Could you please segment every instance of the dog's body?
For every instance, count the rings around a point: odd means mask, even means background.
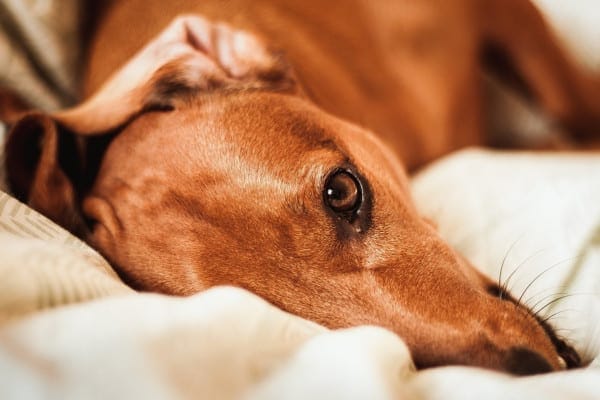
[[[467,14],[474,10],[454,3],[467,2],[389,2],[382,7],[381,2],[357,1],[310,2],[302,1],[257,1],[237,0],[224,3],[220,2],[181,1],[164,8],[161,2],[140,2],[114,7],[100,27],[95,44],[91,50],[88,93],[94,91],[103,80],[178,14],[197,13],[211,20],[231,22],[235,27],[257,33],[276,49],[282,49],[298,76],[303,88],[314,102],[328,112],[372,129],[394,146],[407,166],[414,167],[468,144],[482,143],[478,78],[479,68],[476,61],[475,25],[465,22],[476,18]],[[124,44],[115,49],[114,41]],[[148,20],[157,21],[152,24],[143,23]]]
[[[553,41],[541,17],[531,5],[522,0],[384,1],[350,0],[325,2],[294,0],[290,1],[250,0],[216,1],[175,1],[166,6],[160,1],[136,0],[110,7],[102,21],[90,49],[90,62],[87,74],[87,94],[94,92],[105,79],[179,14],[196,13],[215,21],[225,21],[238,28],[258,34],[271,48],[283,50],[310,99],[326,111],[372,130],[392,147],[409,170],[462,147],[488,143],[482,129],[485,116],[483,86],[484,63],[510,64],[512,71],[500,70],[499,74],[515,74],[512,84],[525,84],[528,95],[536,97],[556,121],[566,123],[568,129],[585,131],[598,128],[598,78],[590,85],[590,78],[575,72]]]
[[[91,45],[87,89],[96,94],[80,106],[51,116],[30,115],[17,124],[8,143],[7,167],[13,189],[31,205],[80,235],[102,252],[126,280],[138,288],[185,295],[222,283],[245,287],[288,311],[334,328],[366,323],[387,326],[407,341],[418,367],[457,363],[484,366],[519,373],[541,372],[578,365],[578,357],[552,330],[485,276],[481,275],[439,238],[432,227],[418,215],[410,199],[405,172],[462,146],[486,143],[483,131],[482,76],[486,60],[502,60],[514,83],[571,132],[584,138],[600,126],[599,81],[576,69],[560,51],[531,3],[515,0],[397,1],[393,2],[231,1],[181,1],[169,2],[135,0],[115,3],[105,11]],[[23,148],[32,135],[44,138],[41,153]],[[155,37],[174,16],[184,13],[200,14],[208,19],[185,16]],[[129,59],[129,63],[99,89],[100,84]],[[153,37],[149,45],[134,57],[136,50]],[[284,50],[284,58],[270,50]]]

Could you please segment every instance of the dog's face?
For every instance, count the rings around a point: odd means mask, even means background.
[[[419,368],[447,364],[477,365],[520,373],[542,372],[560,368],[559,355],[571,361],[573,353],[526,309],[505,296],[503,301],[496,294],[498,287],[475,270],[440,239],[433,227],[418,215],[410,199],[407,178],[398,159],[370,132],[330,116],[299,97],[281,94],[242,91],[237,93],[194,96],[171,110],[144,113],[125,126],[104,149],[93,182],[77,202],[38,206],[56,219],[77,214],[79,208],[88,228],[83,236],[113,263],[124,279],[138,289],[188,295],[214,285],[229,284],[244,287],[285,310],[333,328],[365,324],[382,325],[404,337]],[[35,181],[29,191],[29,199],[38,197]],[[58,168],[54,163],[37,168]]]

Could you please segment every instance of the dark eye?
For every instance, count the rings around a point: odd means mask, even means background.
[[[337,213],[346,216],[351,216],[360,208],[362,201],[362,190],[358,178],[350,172],[345,170],[336,170],[327,179],[324,190],[324,198],[327,205],[330,209]]]

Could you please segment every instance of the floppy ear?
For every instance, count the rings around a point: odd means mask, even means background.
[[[79,210],[80,201],[92,184],[104,150],[111,138],[133,119],[150,110],[167,111],[177,107],[179,101],[195,93],[234,88],[242,89],[249,88],[293,92],[298,89],[291,70],[282,58],[265,47],[259,39],[248,33],[234,30],[225,24],[210,22],[198,16],[184,16],[178,18],[111,77],[97,93],[78,106],[52,114],[32,113],[25,116],[13,127],[6,144],[6,165],[9,184],[17,197],[81,237],[87,228]]]
[[[227,24],[209,21],[199,16],[178,16],[170,25],[139,52],[87,101],[80,106],[53,115],[62,123],[70,129],[77,132],[105,131],[125,122],[137,113],[149,109],[167,109],[174,106],[173,102],[187,94],[203,91],[210,91],[235,88],[240,89],[266,89],[301,94],[293,71],[282,55],[268,48],[257,36],[247,32],[235,30]]]
[[[65,134],[51,117],[43,114],[32,113],[25,116],[13,128],[6,142],[6,156],[5,161],[9,186],[17,198],[28,203],[32,207],[72,231],[79,231],[82,227],[77,211],[77,195],[74,188],[74,183],[78,183],[81,179],[81,159],[74,136]]]

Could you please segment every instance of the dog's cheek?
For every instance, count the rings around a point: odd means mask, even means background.
[[[114,254],[114,239],[118,234],[120,223],[115,215],[113,207],[106,201],[102,198],[90,196],[85,199],[82,204],[82,210],[89,228],[89,232],[85,239],[104,254]]]

